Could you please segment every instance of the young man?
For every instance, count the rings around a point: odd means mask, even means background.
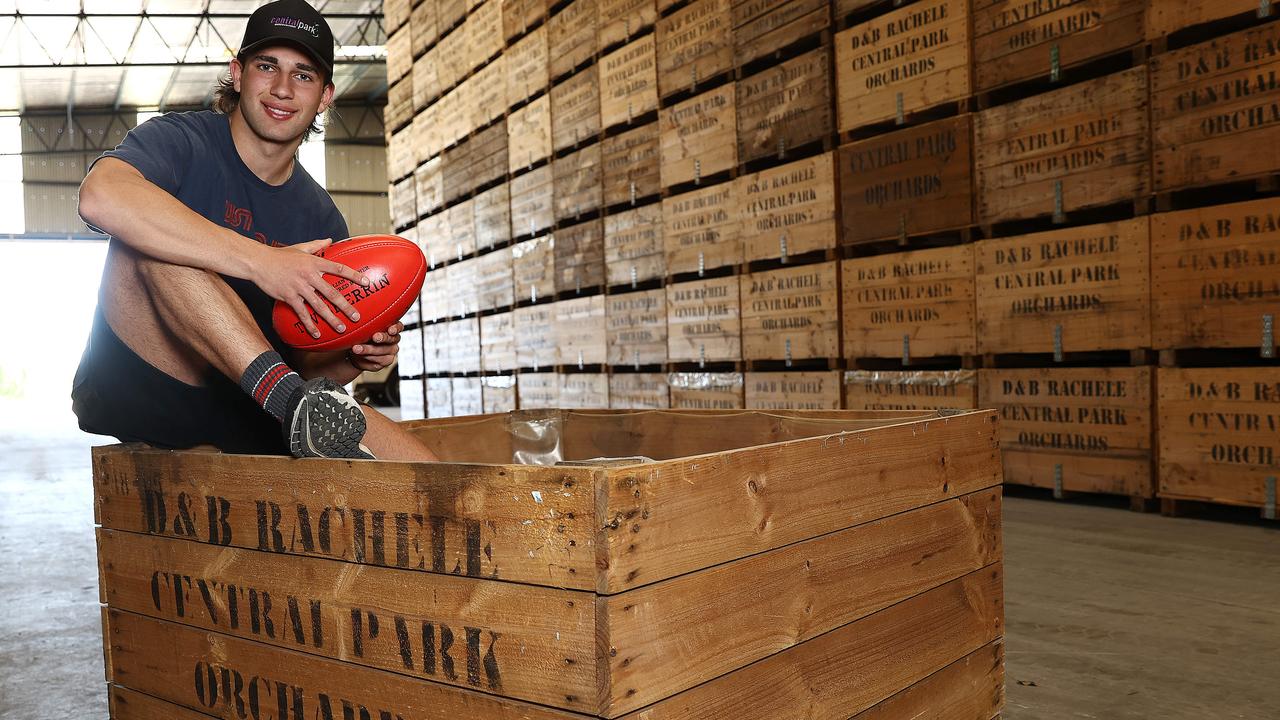
[[[81,187],[79,210],[85,222],[111,235],[94,326],[73,386],[73,406],[83,430],[172,449],[211,444],[227,452],[412,460],[436,459],[426,447],[383,415],[359,405],[340,388],[364,371],[388,367],[398,354],[399,323],[345,353],[303,353],[286,348],[270,325],[273,301],[287,302],[317,336],[306,307],[341,332],[345,321],[319,300],[326,297],[341,314],[356,320],[359,314],[322,277],[326,273],[368,283],[358,272],[313,254],[347,235],[347,226],[328,195],[295,160],[298,148],[333,101],[333,36],[323,17],[303,0],[280,0],[260,7],[249,19],[240,50],[217,91],[217,111],[169,114],[144,122],[94,164]]]

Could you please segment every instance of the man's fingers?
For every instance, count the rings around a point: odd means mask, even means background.
[[[344,296],[326,281],[321,278],[314,285],[315,290],[328,300],[340,312],[344,314],[354,322],[359,321],[360,317],[359,313]]]
[[[332,239],[326,238],[306,242],[291,246],[291,249],[296,250],[310,254],[316,254],[332,244]]]
[[[364,275],[358,271],[345,265],[328,260],[322,268],[323,272],[344,278],[354,283],[363,287],[368,287],[370,283],[369,279]]]
[[[346,326],[339,316],[334,313],[328,304],[323,301],[323,290],[313,289],[310,304],[316,313],[331,327],[338,332],[342,333],[346,331]],[[336,293],[331,286],[326,285],[330,291]]]
[[[311,317],[308,307],[301,297],[296,296],[287,303],[291,307],[302,323],[307,332],[314,338],[318,338],[320,334],[318,329]]]

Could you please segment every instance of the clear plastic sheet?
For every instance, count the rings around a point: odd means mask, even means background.
[[[668,383],[671,388],[681,390],[708,390],[741,388],[744,383],[744,378],[742,373],[684,372],[677,372],[668,374]]]
[[[564,460],[562,442],[564,414],[558,411],[538,410],[521,410],[510,413],[507,417],[507,428],[511,436],[512,448],[512,461],[517,464],[536,465],[555,465]]]
[[[844,375],[844,384],[863,383],[897,385],[934,385],[940,387],[976,383],[977,373],[973,370],[965,370],[925,371],[846,371]]]

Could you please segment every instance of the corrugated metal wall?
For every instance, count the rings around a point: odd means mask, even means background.
[[[92,162],[105,150],[118,144],[136,123],[136,113],[131,111],[120,113],[103,113],[67,115],[26,115],[21,118],[21,137],[24,205],[26,231],[31,234],[81,234],[90,232],[77,215],[78,188]]]

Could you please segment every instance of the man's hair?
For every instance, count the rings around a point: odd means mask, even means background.
[[[214,92],[212,106],[215,111],[228,116],[235,111],[240,101],[241,93],[234,88],[234,83],[229,71],[220,77]],[[314,136],[323,132],[322,116],[329,111],[318,113],[306,132],[304,140],[309,140]],[[331,79],[325,78],[325,84],[329,83]],[[240,63],[245,64],[242,57]]]

